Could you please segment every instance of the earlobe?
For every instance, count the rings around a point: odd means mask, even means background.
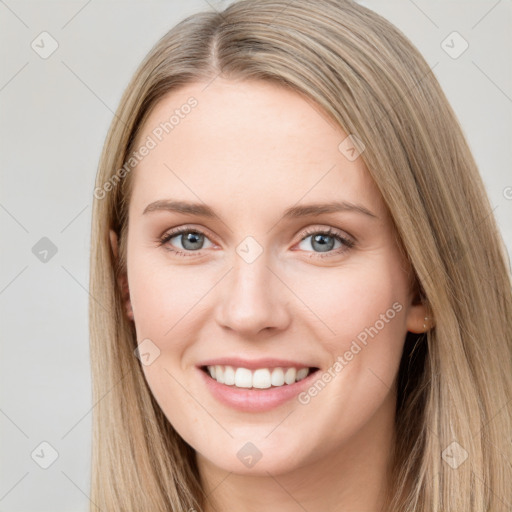
[[[114,230],[110,230],[109,234],[110,240],[110,244],[115,260],[117,260],[118,256],[118,244],[117,235]]]
[[[133,322],[134,318],[130,297],[128,281],[126,272],[122,272],[117,278],[117,282],[120,290],[125,311],[127,318]],[[118,259],[118,238],[116,233],[111,229],[109,234],[111,249],[116,263]]]
[[[118,284],[120,288],[121,292],[122,299],[125,310],[126,315],[129,320],[133,321],[134,317],[131,303],[130,294],[127,277],[126,272],[118,277]]]
[[[414,304],[410,306],[407,316],[407,331],[415,333],[423,333],[429,331],[433,326],[433,320],[432,316],[429,312],[425,304],[419,303],[421,304]]]

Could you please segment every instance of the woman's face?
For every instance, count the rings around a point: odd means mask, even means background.
[[[381,197],[364,164],[345,137],[312,103],[291,91],[266,82],[233,82],[218,78],[210,84],[192,84],[163,98],[152,112],[138,137],[138,146],[148,148],[133,174],[127,245],[127,275],[130,298],[145,378],[168,420],[205,462],[235,473],[278,474],[318,461],[329,455],[356,452],[378,439],[390,439],[395,408],[394,385],[406,331],[420,332],[425,310],[413,303],[408,268],[397,247],[392,224]],[[218,382],[206,372],[214,365]]]

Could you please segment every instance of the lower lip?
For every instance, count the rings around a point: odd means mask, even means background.
[[[224,404],[244,412],[261,412],[270,410],[279,406],[294,398],[302,391],[309,386],[311,381],[318,372],[318,370],[310,374],[305,378],[292,384],[262,389],[258,389],[240,388],[219,383],[199,367],[199,371],[207,387],[213,396],[219,401]]]

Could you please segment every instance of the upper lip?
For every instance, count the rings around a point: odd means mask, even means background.
[[[301,362],[290,360],[271,358],[262,358],[249,360],[237,357],[225,357],[221,358],[209,359],[198,364],[198,367],[221,365],[227,365],[238,368],[256,369],[261,368],[274,368],[278,367],[285,368],[290,368],[292,367],[297,369],[306,368],[313,368],[314,366]]]

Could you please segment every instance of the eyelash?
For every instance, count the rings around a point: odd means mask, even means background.
[[[321,258],[332,257],[340,254],[354,247],[356,242],[342,235],[331,228],[325,230],[321,230],[317,229],[308,229],[303,233],[299,243],[306,239],[309,235],[318,234],[331,237],[341,242],[344,246],[335,250],[331,250],[324,254],[321,253],[311,252]],[[201,230],[196,228],[193,229],[186,226],[166,233],[159,239],[158,246],[163,246],[169,242],[172,238],[185,233],[194,233],[203,235],[208,238],[208,235]],[[180,257],[195,256],[202,251],[185,251],[173,249],[170,245],[165,249]]]

